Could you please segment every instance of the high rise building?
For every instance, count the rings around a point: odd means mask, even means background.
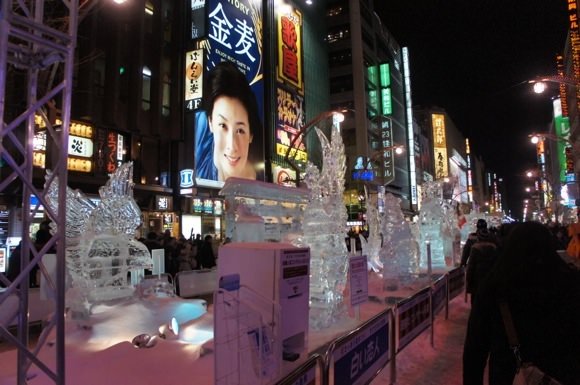
[[[364,185],[371,193],[383,191],[393,193],[402,199],[401,207],[409,213],[416,209],[415,145],[416,137],[412,123],[410,89],[408,67],[408,56],[389,32],[373,9],[373,2],[368,0],[329,0],[327,8],[327,14],[331,104],[333,109],[347,111],[345,121],[341,126],[347,154],[347,195],[359,197]],[[402,156],[395,155],[395,146],[404,146],[405,150]],[[351,210],[351,219],[355,218],[356,208]]]

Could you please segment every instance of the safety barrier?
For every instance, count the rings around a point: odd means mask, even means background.
[[[448,319],[449,303],[465,289],[465,271],[463,267],[458,267],[437,278],[431,284],[409,297],[398,301],[393,307],[385,309],[364,323],[328,344],[324,351],[312,355],[307,361],[281,380],[275,385],[336,385],[369,384],[390,362],[390,384],[396,384],[396,355],[426,330],[430,328],[431,345],[434,346],[435,318],[445,308],[445,319]],[[316,376],[316,368],[322,371]]]

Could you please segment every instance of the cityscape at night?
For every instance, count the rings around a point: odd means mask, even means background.
[[[580,211],[580,17],[578,0],[478,1],[386,0],[2,0],[0,8],[0,385],[90,384],[311,385],[454,384],[473,385],[515,383],[525,376],[537,376],[543,384],[580,385]]]

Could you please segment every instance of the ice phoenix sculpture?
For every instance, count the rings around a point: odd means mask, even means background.
[[[66,263],[72,286],[67,293],[67,303],[76,318],[88,318],[92,305],[100,302],[132,296],[135,289],[128,280],[128,273],[152,267],[152,258],[146,246],[134,238],[135,231],[141,222],[141,212],[133,197],[133,163],[129,162],[121,165],[110,177],[109,181],[99,189],[100,201],[97,205],[81,192],[67,187],[66,198],[67,211],[66,218]],[[50,206],[55,212],[58,208],[58,179],[51,180],[50,171],[46,178],[47,199]]]
[[[318,330],[328,327],[346,315],[346,308],[343,302],[343,292],[345,288],[347,278],[348,256],[345,239],[345,226],[347,218],[347,214],[343,199],[346,165],[344,146],[338,125],[334,124],[331,129],[331,138],[330,143],[322,131],[316,128],[316,132],[321,143],[323,155],[322,172],[309,161],[306,167],[305,181],[310,190],[309,201],[305,209],[302,230],[304,234],[295,241],[298,246],[310,247],[311,257],[310,270],[310,310],[309,315],[310,327]]]

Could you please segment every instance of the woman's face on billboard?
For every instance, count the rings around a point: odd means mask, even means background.
[[[238,99],[226,96],[220,96],[215,100],[211,117],[210,116],[209,125],[214,137],[214,152],[213,157],[214,163],[218,171],[218,179],[223,182],[230,176],[249,179],[255,179],[256,175],[252,164],[248,162],[248,154],[252,136],[249,123],[248,113],[243,105]]]

